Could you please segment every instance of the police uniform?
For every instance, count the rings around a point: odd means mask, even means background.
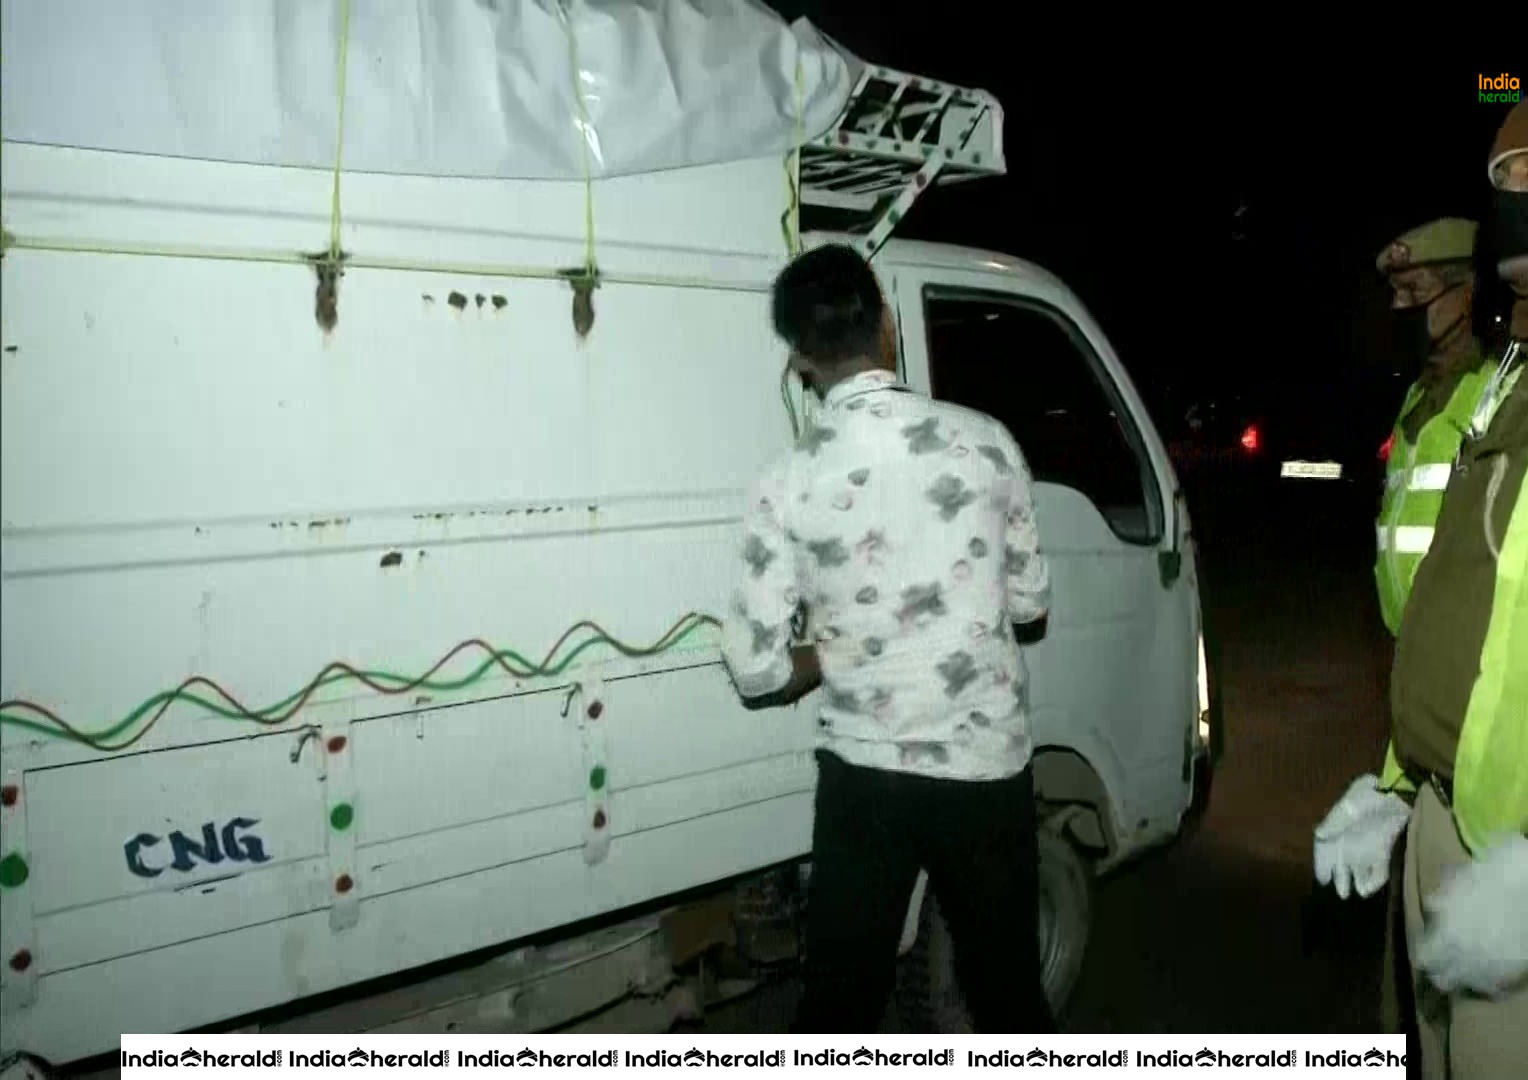
[[[1441,888],[1466,870],[1494,879],[1496,910],[1471,907],[1467,922],[1484,930],[1487,949],[1499,956],[1519,957],[1528,935],[1528,720],[1528,378],[1524,342],[1516,340],[1494,366],[1450,472],[1429,551],[1416,570],[1397,638],[1391,690],[1393,762],[1418,791],[1407,834],[1404,886],[1406,935],[1412,957],[1425,966],[1447,965],[1463,945],[1455,937],[1447,950],[1427,938],[1448,937],[1445,911],[1463,895]],[[1414,975],[1424,1074],[1429,1077],[1487,1078],[1528,1075],[1528,974],[1520,974],[1493,997],[1455,991],[1444,996],[1421,974]],[[1492,163],[1528,150],[1528,112],[1520,104],[1498,137]]]
[[[1402,610],[1391,681],[1392,743],[1385,779],[1371,775],[1357,777],[1315,831],[1315,877],[1344,896],[1377,892],[1400,835],[1405,834],[1401,911],[1410,958],[1424,1077],[1484,1080],[1527,1075],[1528,1053],[1528,374],[1524,374],[1528,321],[1528,191],[1516,166],[1528,156],[1528,112],[1518,105],[1498,136],[1489,167],[1497,191],[1499,272],[1512,280],[1520,298],[1513,309],[1513,341],[1489,375],[1450,462],[1425,557],[1418,560]]]
[[[1391,434],[1381,511],[1376,523],[1377,553],[1375,574],[1382,616],[1392,635],[1397,631],[1416,570],[1429,547],[1451,465],[1459,449],[1461,438],[1488,382],[1493,366],[1483,357],[1478,343],[1471,337],[1468,348],[1453,355],[1433,355],[1407,393]],[[1461,219],[1440,219],[1409,231],[1381,251],[1376,264],[1382,273],[1392,274],[1420,268],[1467,264],[1473,255],[1476,223]],[[1411,310],[1424,312],[1444,294],[1439,293]]]

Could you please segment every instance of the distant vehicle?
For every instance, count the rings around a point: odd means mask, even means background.
[[[1315,486],[1335,489],[1345,496],[1377,498],[1392,417],[1387,411],[1399,395],[1387,387],[1370,387],[1344,380],[1314,388],[1302,383],[1274,389],[1250,387],[1217,394],[1211,390],[1196,396],[1167,394],[1159,404],[1158,421],[1177,472],[1189,488],[1213,489],[1222,497],[1257,497]]]

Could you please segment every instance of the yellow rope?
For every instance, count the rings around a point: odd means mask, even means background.
[[[795,101],[795,135],[793,149],[784,157],[787,185],[787,206],[781,221],[788,256],[794,257],[801,251],[800,228],[800,166],[802,145],[804,140],[803,74],[799,47],[796,55],[794,77]],[[794,439],[799,439],[801,431],[800,422],[791,393],[789,371],[788,367],[782,370],[781,391]]]
[[[329,257],[337,261],[339,257],[339,169],[345,153],[345,74],[350,58],[350,0],[339,0],[339,115],[338,128],[335,132],[335,189],[330,197],[329,216]]]
[[[347,76],[348,44],[350,21],[350,0],[340,0],[340,36],[338,56],[338,98],[335,161],[333,173],[329,256],[332,261],[339,261],[341,249],[341,180]]]
[[[781,394],[785,405],[794,439],[799,440],[800,436],[800,425],[794,402],[792,397],[789,378],[790,370],[788,366],[782,369],[781,382]]]
[[[580,126],[580,143],[585,185],[586,273],[591,279],[597,275],[594,229],[594,201],[589,146],[589,134],[592,129],[588,115],[586,102],[582,85],[576,40],[569,5],[565,2],[560,5],[568,39],[569,53],[574,95]]]
[[[804,137],[803,74],[799,48],[796,56],[794,76],[795,100],[795,135],[793,149],[784,157],[787,185],[787,206],[781,220],[782,228],[788,255],[794,256],[801,251],[800,228],[800,168],[801,154]]]
[[[16,249],[96,255],[175,258],[282,265],[312,265],[313,257],[306,253],[228,249],[191,245],[77,241],[62,238],[9,236],[7,245]],[[343,259],[347,267],[489,277],[563,281],[567,276],[564,270],[536,266],[358,255],[350,254]],[[618,272],[601,274],[603,280],[619,284],[672,287],[742,293],[765,293],[770,289],[767,280],[745,280],[735,281],[660,273]]]
[[[6,250],[15,245],[15,238],[4,227],[4,211],[3,202],[0,202],[0,260],[3,260]],[[4,144],[3,129],[0,129],[0,173],[3,173]]]

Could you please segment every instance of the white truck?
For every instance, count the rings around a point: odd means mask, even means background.
[[[1001,107],[985,93],[868,66],[745,0],[707,4],[310,0],[189,8],[172,0],[5,0],[0,468],[0,1050],[63,1064],[115,1049],[120,1033],[220,1026],[465,955],[530,941],[538,947],[447,975],[437,998],[395,990],[390,1030],[542,1029],[625,992],[665,959],[648,912],[808,858],[814,781],[812,706],[749,712],[720,668],[714,617],[726,610],[743,492],[809,404],[788,387],[767,314],[767,286],[797,244],[801,207],[852,217],[898,314],[903,375],[913,387],[1001,417],[1029,455],[1056,601],[1045,636],[1027,645],[1044,835],[1042,936],[1052,997],[1063,999],[1082,962],[1089,878],[1175,836],[1206,789],[1215,738],[1193,545],[1167,454],[1117,356],[1073,293],[1043,269],[1001,254],[887,239],[925,188],[1004,171]],[[584,981],[527,1007],[525,982],[578,968]],[[313,1031],[380,1026],[341,1005],[307,1021]]]

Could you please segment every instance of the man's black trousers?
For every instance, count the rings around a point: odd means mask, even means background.
[[[819,773],[807,915],[805,989],[795,1030],[807,1033],[875,1033],[879,1028],[895,977],[898,944],[919,869],[926,869],[952,939],[957,975],[974,1028],[981,1033],[1053,1032],[1055,1027],[1042,987],[1037,929],[1038,888],[1036,820],[1032,766],[1013,778],[997,781],[940,780],[850,765],[827,751],[818,751]]]

